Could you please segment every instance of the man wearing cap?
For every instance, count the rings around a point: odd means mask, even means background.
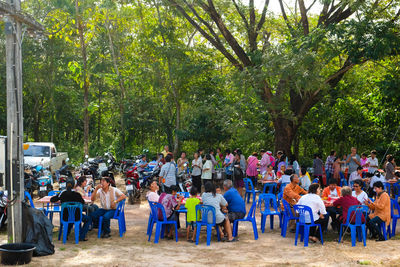
[[[85,202],[80,193],[71,190],[75,186],[75,182],[73,178],[68,178],[66,182],[66,190],[65,190],[54,196],[50,199],[50,202],[54,203],[60,201],[61,203],[70,202],[77,202],[83,204],[81,205],[85,204]],[[80,231],[79,241],[87,241],[86,235],[90,226],[92,222],[91,217],[90,217],[86,215],[82,214],[82,221],[85,223]],[[67,221],[68,219],[68,211],[63,213],[63,220]],[[76,210],[75,218],[79,218],[80,217],[79,210]],[[68,235],[72,227],[72,224],[70,224],[68,228]]]
[[[110,238],[110,219],[114,216],[115,210],[119,202],[125,199],[126,195],[121,192],[118,188],[110,186],[110,179],[107,177],[103,177],[100,184],[96,186],[96,187],[91,197],[93,203],[98,197],[100,200],[101,208],[97,210],[90,214],[92,220],[97,220],[101,216],[103,216],[102,231],[102,238]]]
[[[270,158],[268,154],[264,149],[261,149],[260,152],[261,156],[260,167],[260,173],[262,174],[267,171],[267,168],[270,163]]]

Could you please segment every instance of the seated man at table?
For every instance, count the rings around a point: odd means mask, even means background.
[[[61,203],[68,202],[77,202],[82,203],[83,206],[85,203],[84,199],[83,199],[81,194],[72,190],[75,184],[75,182],[73,178],[68,178],[66,182],[66,190],[63,191],[57,195],[54,196],[49,200],[54,203],[60,201]],[[80,234],[79,239],[81,241],[87,241],[86,235],[90,226],[92,221],[90,217],[86,215],[82,214],[82,220],[84,224],[79,234]],[[68,211],[63,213],[63,220],[67,221],[68,219]],[[76,211],[75,218],[79,218],[80,216],[78,208]],[[69,234],[71,227],[72,229],[73,224],[69,224],[68,228],[68,232]]]
[[[169,221],[177,221],[178,230],[180,228],[179,221],[179,213],[177,213],[177,209],[179,211],[182,200],[184,197],[181,195],[177,197],[178,188],[175,184],[170,187],[171,194],[163,192],[160,196],[158,202],[159,203],[163,205],[168,222]],[[173,239],[173,227],[168,227],[170,228],[167,234],[167,239]],[[158,219],[162,219],[159,213],[160,218]]]
[[[223,185],[225,193],[223,196],[228,203],[228,217],[230,222],[233,223],[235,220],[244,218],[246,213],[246,208],[245,203],[243,199],[238,192],[232,185],[232,181],[228,179],[224,181]]]
[[[299,183],[299,179],[297,175],[298,174],[291,174],[290,179],[291,183],[286,186],[283,192],[283,199],[287,201],[291,207],[296,204],[301,197],[301,195],[303,195],[307,194],[307,191],[306,191],[298,185]],[[295,232],[295,222],[292,220],[290,220],[289,223],[290,230],[291,232]]]
[[[329,186],[324,189],[322,195],[323,199],[334,198],[339,198],[341,195],[341,187],[337,186],[337,182],[336,179],[330,179],[329,182]],[[333,230],[339,230],[337,227],[338,223],[336,214],[340,212],[338,208],[332,206],[332,205],[328,205],[326,209],[328,212],[329,216],[332,220],[331,225]]]
[[[342,187],[341,192],[342,197],[341,197],[333,202],[333,204],[329,204],[326,206],[340,207],[341,209],[341,213],[339,217],[339,219],[332,223],[336,224],[333,228],[339,229],[341,223],[346,223],[348,210],[351,206],[356,205],[361,205],[361,204],[357,199],[357,198],[352,196],[352,191],[350,187],[346,186]],[[350,221],[350,222],[354,223],[354,219]]]
[[[102,229],[102,233],[101,238],[110,238],[110,220],[114,215],[117,205],[117,203],[125,199],[126,197],[118,188],[110,186],[111,182],[110,178],[106,177],[103,177],[100,184],[96,186],[96,187],[91,197],[92,203],[98,198],[100,198],[101,208],[97,210],[90,214],[92,220],[98,220],[100,216],[103,216]]]
[[[315,224],[320,224],[322,230],[326,229],[329,218],[326,211],[325,206],[320,196],[320,184],[312,184],[309,188],[309,193],[301,197],[298,202],[298,205],[302,205],[310,207],[312,211],[313,216],[312,216]],[[320,231],[316,231],[316,226],[310,228],[309,239],[313,242],[317,242],[321,238]],[[306,223],[311,223],[311,218],[307,214],[305,219]]]

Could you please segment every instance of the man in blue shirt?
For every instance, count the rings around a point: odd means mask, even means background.
[[[229,221],[233,223],[235,220],[244,218],[246,213],[246,209],[244,200],[236,189],[232,187],[232,181],[227,179],[228,180],[225,180],[223,184],[225,192],[224,197],[225,199],[228,203],[228,215]]]

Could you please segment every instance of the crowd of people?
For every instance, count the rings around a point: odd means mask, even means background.
[[[262,150],[253,153],[246,159],[240,149],[231,150],[226,149],[223,154],[221,149],[209,150],[206,155],[202,149],[195,152],[191,164],[184,151],[176,162],[166,146],[159,160],[165,162],[162,166],[158,182],[154,181],[147,196],[147,200],[162,203],[167,213],[168,220],[178,220],[177,210],[179,210],[181,196],[175,197],[178,191],[176,176],[176,170],[181,171],[191,168],[192,185],[190,196],[185,205],[187,209],[187,240],[192,243],[195,239],[195,230],[191,236],[190,230],[196,218],[195,206],[200,203],[215,207],[217,224],[225,234],[225,239],[230,242],[235,240],[232,236],[232,224],[234,220],[244,218],[247,210],[243,198],[244,178],[251,178],[254,187],[263,188],[263,184],[273,182],[278,183],[278,189],[272,193],[282,192],[282,199],[288,202],[291,208],[295,205],[308,205],[312,210],[315,223],[320,224],[323,231],[327,230],[330,218],[332,229],[339,232],[340,224],[346,222],[348,208],[353,205],[366,205],[370,210],[368,217],[364,218],[370,232],[370,237],[381,241],[385,239],[379,229],[381,223],[389,224],[391,219],[390,208],[390,193],[395,194],[400,192],[385,192],[385,183],[390,182],[395,184],[400,177],[393,155],[388,155],[383,165],[383,170],[380,170],[376,151],[371,151],[369,156],[365,153],[358,155],[357,149],[353,147],[348,155],[339,158],[335,151],[331,151],[324,162],[317,153],[314,157],[312,169],[301,165],[294,156],[287,157],[283,151],[277,151],[275,158],[271,151]],[[315,242],[320,239],[319,232],[313,227],[310,232],[310,241]],[[223,170],[223,195],[217,183],[217,172]],[[293,233],[295,230],[295,224],[293,220],[289,226]],[[156,192],[162,191],[161,196]]]

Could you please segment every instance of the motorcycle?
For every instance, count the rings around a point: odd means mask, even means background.
[[[36,190],[38,186],[37,179],[39,175],[39,174],[36,170],[36,168],[34,168],[28,165],[25,165],[24,168],[24,190],[30,193],[31,196],[35,190]]]
[[[188,164],[186,163],[182,166],[184,166],[184,170],[183,170],[177,174],[177,180],[179,187],[180,188],[182,192],[189,192],[192,186],[192,183],[189,171]]]
[[[55,174],[57,179],[59,183],[59,187],[60,191],[65,190],[66,188],[66,182],[68,178],[73,178],[73,176],[71,172],[69,170],[69,166],[67,163],[69,160],[69,158],[67,158],[65,164],[58,170],[57,170]]]
[[[42,175],[38,177],[37,181],[38,181],[39,188],[39,192],[38,193],[41,198],[48,195],[49,192],[53,190],[53,182],[52,175],[50,171],[46,169],[42,169]]]
[[[7,217],[7,204],[8,200],[7,195],[7,191],[0,191],[0,229],[2,229],[6,223]]]
[[[137,171],[137,166],[133,167],[133,166],[128,168],[125,174],[125,181],[126,189],[128,197],[128,200],[130,204],[134,204],[135,200],[140,200],[140,190],[139,175]]]

